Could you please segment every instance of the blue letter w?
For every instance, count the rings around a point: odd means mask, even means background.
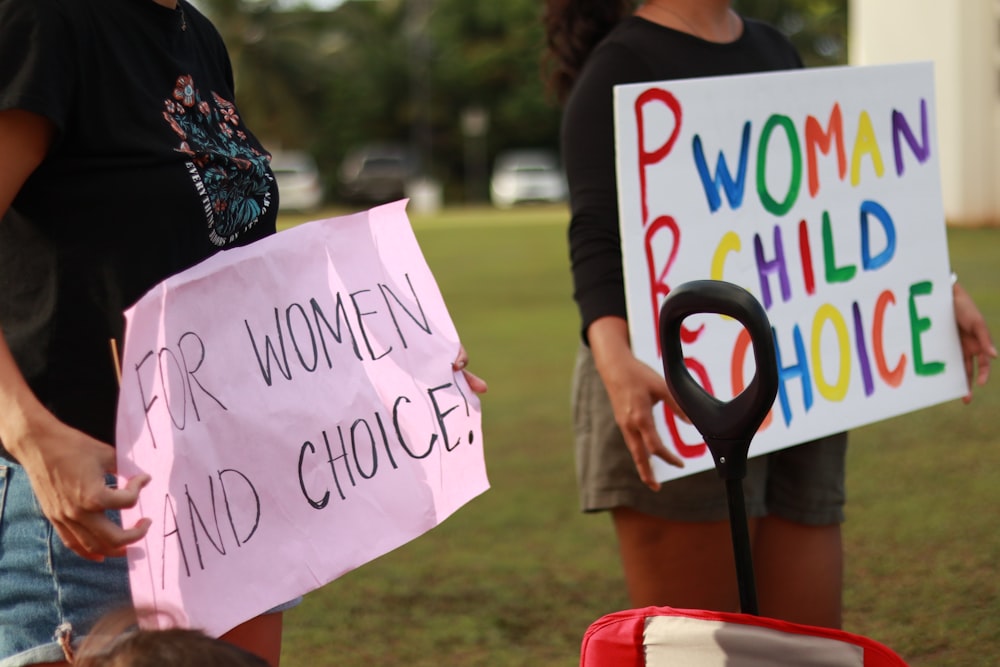
[[[730,206],[734,210],[738,209],[742,204],[743,199],[750,137],[751,123],[747,120],[743,129],[738,173],[735,183],[730,173],[724,154],[720,150],[714,179],[710,173],[705,157],[700,135],[695,136],[693,142],[694,159],[702,182],[711,212],[716,212],[722,205],[720,190],[724,189]]]

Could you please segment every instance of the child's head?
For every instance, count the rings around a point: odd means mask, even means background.
[[[135,612],[130,610],[111,614],[100,621],[90,633],[78,652],[74,663],[75,667],[269,667],[265,660],[223,640],[212,638],[197,630],[177,628],[158,630],[146,630],[137,628]]]

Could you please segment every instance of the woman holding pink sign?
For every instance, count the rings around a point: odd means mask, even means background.
[[[232,71],[221,38],[205,17],[186,2],[174,0],[1,0],[0,7],[0,263],[0,479],[3,524],[0,528],[0,666],[9,667],[70,661],[76,647],[102,612],[130,602],[125,548],[145,536],[147,520],[122,528],[114,511],[135,504],[146,477],[133,478],[115,487],[114,425],[118,386],[112,343],[123,341],[123,311],[158,281],[228,247],[249,243],[275,232],[277,190],[265,150],[245,126],[233,101]],[[276,663],[280,649],[281,612],[248,621],[228,638]]]
[[[147,533],[148,519],[122,527],[116,510],[134,506],[148,477],[142,474],[116,487],[114,435],[118,389],[117,348],[123,338],[123,312],[156,283],[223,250],[274,234],[279,195],[267,153],[245,124],[234,101],[233,74],[225,46],[214,26],[186,0],[0,0],[0,330],[0,667],[67,663],[101,614],[131,602],[125,551]],[[223,638],[278,665],[284,604],[227,632]],[[485,392],[484,382],[469,375],[471,389]],[[463,368],[467,360],[462,350],[454,368]]]
[[[614,85],[792,69],[804,66],[793,45],[773,27],[738,14],[727,0],[649,0],[637,6],[630,0],[548,0],[545,20],[551,65],[551,87],[563,103],[562,150],[570,187],[569,241],[575,298],[580,313],[582,339],[574,375],[574,418],[581,508],[587,512],[610,511],[615,528],[632,605],[739,611],[736,579],[718,574],[733,570],[725,488],[712,470],[660,484],[653,476],[651,456],[682,467],[682,459],[662,442],[654,424],[653,409],[661,400],[679,414],[661,373],[638,361],[630,349],[623,277],[615,166]],[[761,615],[817,626],[841,626],[844,477],[847,436],[843,433],[750,459],[745,486]],[[954,287],[956,317],[970,385],[987,381],[990,359],[996,356],[984,319],[967,294],[957,283]]]

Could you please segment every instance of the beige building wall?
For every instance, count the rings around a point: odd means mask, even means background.
[[[942,186],[946,218],[953,224],[1000,224],[1000,0],[849,0],[849,63],[859,65],[929,60],[934,62]]]

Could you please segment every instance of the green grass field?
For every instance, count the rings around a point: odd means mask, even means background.
[[[488,209],[449,209],[435,216],[411,216],[419,240],[472,361],[470,368],[491,383],[483,402],[485,451],[492,488],[426,535],[308,595],[303,604],[285,615],[283,667],[403,665],[412,666],[577,666],[581,636],[591,622],[606,613],[628,607],[609,518],[578,513],[573,467],[568,389],[577,340],[577,316],[572,301],[565,239],[567,214],[561,206],[498,212]],[[1000,585],[997,574],[1000,557],[1000,448],[992,431],[1000,405],[1000,376],[967,406],[956,401],[854,431],[849,457],[846,556],[845,629],[886,642],[916,667],[992,665],[1000,654]],[[949,231],[954,267],[1000,336],[1000,292],[996,287],[1000,254],[1000,229]]]

